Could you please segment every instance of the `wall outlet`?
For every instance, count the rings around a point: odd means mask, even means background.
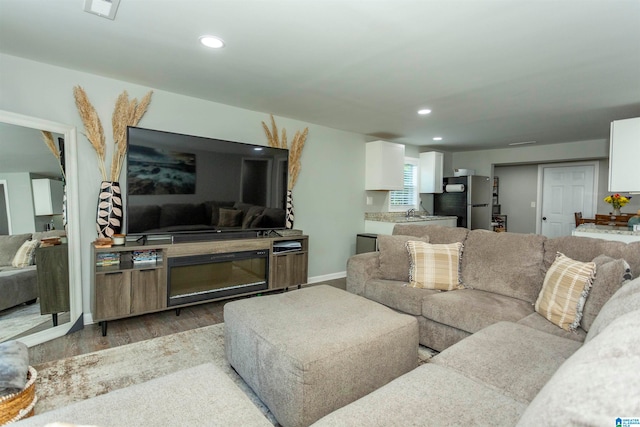
[[[373,203],[373,197],[369,196],[367,196],[366,199],[366,205],[372,205]]]
[[[531,208],[535,208],[536,206],[536,202],[534,201],[532,201],[530,205],[531,205]]]

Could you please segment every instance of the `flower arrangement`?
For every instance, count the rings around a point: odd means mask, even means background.
[[[616,193],[617,194],[609,195],[603,199],[605,202],[611,204],[614,210],[618,210],[622,207],[629,203],[631,197],[626,197]]]

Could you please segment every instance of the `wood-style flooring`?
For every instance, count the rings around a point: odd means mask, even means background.
[[[154,338],[223,322],[223,305],[232,300],[225,300],[186,307],[181,309],[179,316],[172,310],[149,314],[108,322],[107,336],[102,336],[101,329],[98,324],[86,325],[83,329],[65,336],[29,348],[30,365],[34,365],[78,355]],[[347,286],[345,278],[328,281],[323,283],[343,289]]]

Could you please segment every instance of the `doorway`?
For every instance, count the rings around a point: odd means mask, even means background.
[[[536,233],[544,235],[551,238],[570,235],[575,226],[574,212],[582,212],[584,218],[593,218],[596,211],[598,172],[598,161],[590,162],[551,164],[539,165],[538,182],[538,204]]]

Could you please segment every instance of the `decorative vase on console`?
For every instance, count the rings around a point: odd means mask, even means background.
[[[294,210],[292,198],[292,190],[287,190],[286,205],[286,228],[289,229],[293,229],[294,221]]]
[[[101,181],[100,190],[98,200],[96,223],[97,230],[99,238],[106,238],[111,237],[115,234],[120,234],[122,225],[122,205],[121,190],[119,182],[109,181]]]
[[[614,207],[613,210],[613,215],[619,216],[620,214],[621,216],[621,212],[620,207]]]

